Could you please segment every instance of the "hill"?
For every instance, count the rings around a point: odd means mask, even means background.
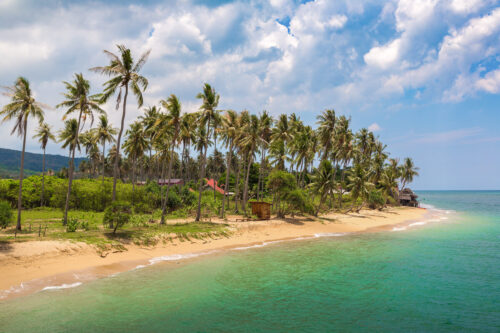
[[[21,159],[21,151],[2,148],[0,148],[0,177],[18,177]],[[25,152],[25,161],[24,167],[26,176],[42,172],[42,164],[43,154]],[[46,154],[46,170],[50,169],[56,172],[64,167],[68,167],[69,158],[65,156],[59,155]],[[86,160],[85,158],[75,158],[75,167],[78,168],[80,162]]]

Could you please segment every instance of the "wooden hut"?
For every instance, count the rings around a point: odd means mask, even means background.
[[[270,219],[271,213],[271,204],[266,202],[262,202],[254,201],[255,202],[250,202],[250,203],[252,210],[252,214],[258,216],[259,219],[268,220]]]
[[[404,188],[399,194],[399,201],[401,205],[406,206],[417,207],[419,206],[419,202],[417,201],[418,195],[415,194],[411,189],[407,188]]]

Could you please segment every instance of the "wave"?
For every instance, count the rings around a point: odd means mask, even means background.
[[[318,233],[314,235],[315,238],[324,237],[337,237],[347,235],[344,233]]]
[[[203,252],[199,253],[198,253],[176,254],[164,256],[156,257],[149,260],[150,265],[156,264],[156,263],[164,261],[174,261],[192,258],[198,257],[199,256],[211,254],[216,252],[218,252],[214,250],[214,251]]]
[[[258,248],[266,246],[272,244],[283,242],[283,240],[277,240],[279,241],[274,241],[264,242],[259,244],[249,245],[251,246],[237,247],[232,250],[244,250],[254,248]]]
[[[76,283],[68,284],[63,284],[59,286],[47,286],[42,289],[42,291],[49,290],[56,290],[72,288],[77,287],[83,284],[81,283],[83,282],[74,282]]]

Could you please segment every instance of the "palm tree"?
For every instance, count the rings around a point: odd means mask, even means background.
[[[243,199],[243,209],[246,215],[246,208],[248,197],[248,185],[251,165],[252,165],[254,155],[257,147],[260,143],[261,138],[260,133],[259,118],[255,115],[251,115],[250,120],[243,130],[243,136],[240,143],[243,148],[244,146],[247,151],[248,161],[247,166],[244,186]]]
[[[419,168],[415,166],[413,160],[410,158],[405,158],[400,170],[402,184],[400,190],[403,190],[407,184],[412,182],[415,176],[418,176],[419,174],[418,172]]]
[[[320,201],[316,209],[316,216],[318,215],[319,211],[327,196],[327,195],[335,190],[335,183],[333,175],[335,171],[333,165],[329,160],[326,159],[321,162],[319,167],[316,171],[312,178],[312,182],[310,185],[314,193],[320,194]]]
[[[368,181],[368,172],[363,168],[361,164],[355,164],[348,177],[350,183],[349,183],[348,187],[351,192],[352,201],[353,199],[351,210],[356,204],[357,199],[360,198],[364,201],[368,198],[370,190],[374,187],[372,183]],[[356,210],[359,211],[362,205]]]
[[[200,122],[201,127],[206,125],[207,129],[205,134],[207,139],[201,139],[201,137],[197,137],[199,141],[210,142],[211,133],[210,130],[215,118],[217,113],[216,108],[218,105],[220,96],[216,92],[207,82],[203,88],[203,92],[198,93],[196,97],[202,100],[202,104],[200,108],[201,113]],[[202,168],[201,166],[202,173],[200,178],[198,207],[197,212],[196,221],[200,221],[201,207],[201,199],[203,184],[205,176],[205,169],[207,148],[206,147],[203,149]]]
[[[49,140],[56,141],[55,137],[51,131],[51,127],[46,123],[41,123],[37,131],[33,138],[38,138],[40,143],[43,150],[42,167],[42,179],[41,200],[40,204],[43,208],[44,205],[44,186],[45,166],[45,162],[46,148]]]
[[[208,146],[212,143],[209,139],[205,126],[202,122],[197,128],[196,143],[196,148],[200,153],[200,158],[202,159],[199,177],[199,188],[198,186],[199,193],[197,210],[196,221],[199,221],[201,217],[201,198],[203,189],[203,185],[205,176],[206,158],[206,153]]]
[[[36,101],[34,97],[28,80],[22,76],[15,80],[14,86],[5,88],[4,95],[10,98],[10,103],[4,106],[0,112],[0,116],[3,116],[2,123],[15,118],[16,121],[12,130],[11,134],[18,133],[18,135],[23,137],[23,144],[22,148],[20,172],[18,202],[18,211],[16,229],[21,230],[22,189],[24,173],[24,159],[26,143],[26,138],[28,119],[33,118],[37,119],[39,123],[43,122],[44,114],[42,108],[46,108],[44,105]]]
[[[225,117],[222,118],[222,125],[221,132],[223,140],[225,144],[226,148],[228,148],[226,159],[226,177],[224,191],[224,197],[222,201],[221,217],[224,218],[225,210],[225,199],[228,194],[229,185],[229,181],[231,166],[231,159],[233,152],[235,140],[237,136],[238,126],[238,116],[236,112],[232,110],[227,110]]]
[[[103,114],[99,118],[99,123],[95,130],[96,140],[102,144],[102,185],[104,185],[105,169],[105,152],[106,142],[111,143],[115,141],[114,137],[117,131],[115,127],[114,129],[109,122],[107,116]]]
[[[142,157],[144,153],[147,148],[147,143],[145,135],[143,126],[141,122],[136,121],[130,125],[130,128],[126,132],[127,139],[123,142],[123,149],[132,160],[132,202],[134,202],[135,184],[136,180],[135,178],[136,172],[136,168],[137,160]]]
[[[78,123],[76,119],[69,119],[64,122],[64,128],[59,131],[58,140],[62,144],[62,148],[66,149],[67,147],[69,150],[68,154],[69,160],[69,164],[71,164],[71,156],[73,151],[77,149],[80,151],[80,139],[78,133]],[[69,173],[68,176],[69,178]]]
[[[139,116],[139,120],[142,121],[145,132],[148,139],[149,156],[148,175],[148,180],[151,180],[152,176],[153,169],[152,156],[153,146],[153,142],[155,135],[156,127],[155,125],[158,119],[160,113],[156,106],[148,107],[144,110],[144,115]]]
[[[161,105],[167,110],[166,119],[167,117],[167,126],[170,127],[171,135],[170,153],[169,164],[167,173],[167,177],[168,181],[167,186],[164,203],[162,209],[161,224],[165,224],[166,204],[168,201],[169,192],[172,167],[174,156],[174,150],[178,142],[181,120],[181,104],[176,95],[172,94],[166,101],[164,100],[160,101]]]
[[[187,163],[189,159],[189,148],[191,143],[195,142],[196,138],[195,131],[192,129],[196,127],[195,122],[198,115],[195,113],[187,113],[182,116],[180,126],[179,138],[182,143],[182,158],[181,167],[184,184],[186,184],[188,179],[190,179],[189,168],[187,167]]]
[[[117,98],[116,108],[118,111],[122,98],[122,87],[125,91],[123,98],[123,107],[122,112],[121,125],[116,144],[117,150],[116,155],[120,156],[120,149],[121,139],[125,123],[126,107],[129,85],[137,100],[138,108],[142,107],[143,103],[142,91],[146,90],[149,81],[143,76],[139,75],[139,72],[147,60],[151,50],[146,51],[135,64],[130,50],[123,45],[117,45],[119,52],[119,56],[112,53],[106,50],[103,51],[111,60],[109,65],[100,67],[91,68],[92,71],[100,73],[107,76],[113,77],[104,84],[104,91],[102,95],[101,101],[105,102],[119,90]],[[119,167],[118,160],[114,160],[112,201],[116,201],[116,183],[119,171]]]
[[[97,140],[95,135],[94,130],[89,130],[80,134],[80,140],[81,144],[85,147],[85,152],[88,158],[88,166],[87,170],[90,178],[91,173],[94,173],[96,161],[99,159],[99,153],[97,145]]]
[[[317,124],[319,125],[318,129],[319,140],[321,145],[323,149],[323,154],[321,160],[325,160],[328,156],[332,147],[334,144],[335,131],[336,127],[336,122],[337,118],[336,117],[335,112],[332,108],[331,110],[326,110],[320,115],[316,118],[318,119]]]
[[[264,167],[264,163],[266,160],[266,152],[268,148],[271,137],[271,129],[273,121],[272,117],[270,116],[268,112],[264,110],[260,116],[259,120],[260,130],[259,128],[260,136],[260,149],[261,160],[259,168],[259,173],[257,189],[257,199],[260,200],[260,194],[262,182],[262,176]]]
[[[70,114],[74,112],[78,112],[77,125],[77,132],[74,140],[77,141],[80,130],[82,118],[84,122],[88,116],[93,124],[94,119],[93,112],[104,114],[104,112],[99,105],[100,104],[99,95],[89,95],[90,91],[90,84],[88,80],[84,79],[83,75],[81,74],[76,74],[73,83],[68,82],[64,82],[67,91],[64,95],[66,100],[56,106],[60,108],[64,107],[68,109],[63,117],[63,120]],[[69,202],[73,178],[75,150],[76,144],[72,144],[73,150],[71,154],[70,161],[68,179],[69,177],[63,221],[63,225],[66,225],[69,206]]]

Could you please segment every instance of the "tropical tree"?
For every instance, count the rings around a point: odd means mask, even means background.
[[[235,140],[238,134],[238,116],[236,112],[232,110],[227,110],[225,115],[222,119],[222,124],[221,133],[223,141],[225,145],[228,150],[226,154],[226,176],[224,190],[224,197],[222,201],[221,216],[223,219],[225,212],[225,199],[228,194],[230,173],[231,167],[231,158],[233,154]]]
[[[195,121],[199,115],[196,113],[185,113],[181,118],[180,128],[179,135],[179,139],[182,143],[182,152],[181,163],[182,177],[185,184],[190,177],[189,168],[187,164],[190,158],[189,149],[190,145],[196,140],[196,132],[192,130],[196,127]]]
[[[113,78],[104,83],[104,91],[101,97],[101,102],[105,102],[118,91],[116,102],[116,109],[118,110],[122,101],[122,89],[124,89],[122,114],[120,130],[118,136],[116,146],[116,155],[120,156],[120,149],[121,139],[125,125],[126,107],[129,89],[130,88],[135,96],[139,109],[143,104],[143,91],[148,87],[148,80],[143,76],[139,74],[139,72],[147,60],[151,50],[146,51],[134,65],[133,57],[131,51],[123,45],[117,45],[119,52],[119,56],[105,49],[104,52],[110,59],[109,65],[100,67],[90,68],[93,71]],[[119,171],[119,164],[118,159],[114,161],[113,176],[113,184],[112,201],[116,201],[116,183]]]
[[[95,130],[95,136],[97,141],[101,143],[102,147],[102,183],[104,186],[105,168],[105,151],[106,143],[110,143],[115,142],[114,135],[116,135],[117,131],[109,122],[107,116],[103,114],[99,118],[99,122]]]
[[[409,158],[405,158],[400,170],[402,184],[400,190],[403,190],[407,184],[412,182],[415,176],[418,176],[419,174],[418,172],[419,168],[415,166],[413,161],[412,159],[408,157]]]
[[[59,131],[58,140],[62,144],[62,148],[68,149],[68,157],[72,157],[71,156],[73,151],[77,149],[80,151],[80,142],[78,132],[78,123],[76,119],[69,119],[64,122],[64,128]],[[71,165],[71,158],[69,162]],[[68,176],[69,178],[69,173]]]
[[[273,122],[272,118],[267,111],[264,110],[260,116],[259,121],[259,129],[260,141],[259,139],[260,147],[260,155],[261,159],[259,169],[259,173],[257,189],[257,199],[260,200],[260,194],[262,186],[262,176],[264,172],[264,166],[266,159],[266,154],[269,144],[271,137],[271,130]]]
[[[104,114],[104,110],[100,109],[100,95],[90,95],[90,85],[89,81],[85,79],[81,73],[79,74],[75,74],[75,78],[73,82],[63,82],[66,88],[66,93],[64,93],[65,100],[56,106],[59,108],[67,108],[63,120],[69,115],[76,112],[78,113],[77,124],[77,131],[74,139],[76,143],[82,124],[82,118],[84,122],[88,117],[93,124],[94,117],[93,112]],[[70,157],[70,161],[68,177],[68,188],[66,198],[65,208],[63,220],[63,225],[66,225],[67,221],[67,217],[74,170],[75,144],[70,145],[74,148]]]
[[[208,142],[211,142],[211,131],[210,131],[217,113],[216,108],[218,105],[220,96],[216,92],[207,82],[203,87],[203,91],[197,94],[197,98],[202,100],[202,104],[200,108],[201,113],[200,118],[200,126],[206,126],[206,133],[200,132],[199,133],[197,146],[200,147],[200,140],[203,150],[203,154],[201,170],[202,170],[200,177],[199,188],[198,208],[197,210],[196,221],[200,221],[201,211],[201,200],[203,184],[205,176],[206,158],[207,150]],[[203,146],[205,142],[207,145]]]
[[[181,119],[181,104],[176,95],[172,94],[166,101],[164,100],[160,101],[160,104],[167,110],[166,119],[167,124],[165,124],[168,129],[171,133],[170,154],[167,176],[168,181],[167,186],[164,203],[162,209],[161,224],[165,224],[166,206],[167,201],[168,203],[169,190],[171,185],[170,182],[172,170],[172,166],[174,158],[174,151],[176,146],[178,142],[180,129]]]
[[[1,109],[0,114],[3,117],[2,122],[4,122],[15,119],[15,123],[11,133],[12,134],[17,132],[18,136],[23,137],[19,182],[18,207],[18,211],[16,229],[21,230],[22,189],[24,174],[24,159],[26,143],[27,126],[29,118],[34,118],[42,124],[44,117],[44,113],[43,108],[47,108],[43,104],[36,101],[33,94],[29,81],[23,77],[18,77],[12,87],[6,87],[5,90],[4,95],[10,98],[10,102]]]
[[[246,209],[248,197],[248,184],[249,180],[250,170],[252,164],[256,149],[259,144],[261,139],[260,134],[259,118],[255,115],[251,115],[250,120],[246,125],[242,131],[243,137],[241,138],[240,145],[246,149],[248,158],[245,179],[244,183],[243,202],[243,209],[246,215]]]
[[[328,194],[334,192],[336,184],[334,180],[335,178],[334,176],[335,170],[331,162],[325,159],[320,164],[318,168],[312,178],[312,181],[310,185],[314,193],[318,193],[320,196],[320,200],[318,205],[316,209],[316,214],[317,216]]]
[[[333,109],[327,109],[322,112],[317,118],[318,119],[317,123],[319,126],[317,130],[320,144],[322,148],[323,153],[321,159],[322,161],[326,159],[332,148],[334,144],[336,126],[336,122],[337,118]]]
[[[147,148],[147,143],[145,134],[143,126],[141,122],[136,121],[130,125],[130,128],[126,132],[127,139],[125,140],[123,145],[123,149],[127,155],[131,158],[132,162],[132,201],[134,197],[136,178],[136,170],[137,160],[141,158]]]
[[[46,123],[41,123],[36,132],[33,138],[37,138],[40,144],[43,151],[42,166],[42,180],[41,197],[40,204],[43,208],[44,204],[44,193],[45,185],[44,187],[45,166],[45,162],[46,148],[49,140],[56,141],[55,137],[51,131],[51,127]]]
[[[154,146],[153,141],[155,137],[157,128],[155,125],[158,120],[160,113],[156,105],[151,107],[147,107],[144,111],[144,115],[139,116],[139,120],[142,122],[146,135],[148,139],[149,159],[148,164],[148,180],[152,179],[152,174],[154,169],[153,166],[153,159],[152,155],[153,147]]]
[[[350,170],[350,174],[348,177],[349,183],[348,187],[351,193],[352,205],[350,210],[352,210],[356,204],[358,198],[362,198],[362,203],[357,209],[358,212],[362,206],[363,202],[367,200],[371,189],[375,186],[368,180],[369,176],[367,171],[363,168],[361,164],[355,164],[353,168]]]
[[[199,185],[198,189],[199,193],[197,211],[196,217],[196,221],[199,221],[201,217],[201,198],[203,189],[203,185],[205,176],[206,158],[206,152],[208,148],[212,143],[209,139],[207,132],[207,129],[202,122],[197,128],[196,143],[196,148],[198,152],[199,150],[201,161],[201,165],[199,177]]]

